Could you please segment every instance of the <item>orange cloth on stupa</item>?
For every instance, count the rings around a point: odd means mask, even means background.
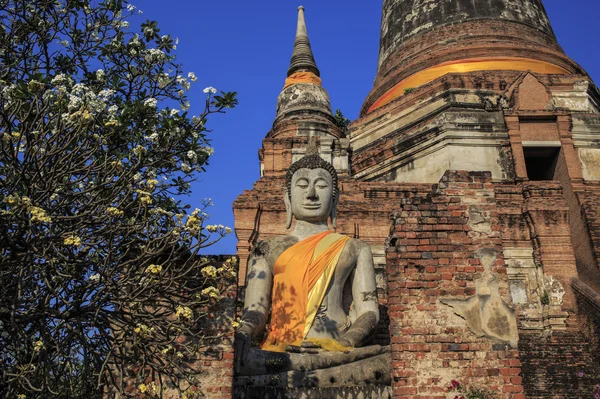
[[[275,263],[274,272],[271,319],[269,333],[261,348],[266,351],[283,352],[288,345],[300,345],[306,338],[332,278],[340,256],[349,238],[342,235],[325,231],[304,240],[292,246],[282,253]],[[308,339],[329,351],[343,351],[348,349],[331,340],[315,339]]]
[[[299,83],[309,83],[321,86],[323,80],[315,74],[311,72],[296,72],[288,77],[285,82],[284,89],[292,85]]]
[[[419,71],[403,80],[385,93],[369,108],[368,113],[388,104],[394,100],[405,94],[405,89],[412,89],[430,82],[449,73],[463,73],[479,71],[505,70],[522,71],[530,71],[535,73],[550,74],[568,74],[569,72],[563,67],[543,61],[525,58],[507,57],[501,58],[480,58],[457,60],[444,63]]]

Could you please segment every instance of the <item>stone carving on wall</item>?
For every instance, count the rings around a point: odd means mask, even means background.
[[[516,349],[518,342],[518,330],[516,317],[513,310],[508,306],[499,293],[498,276],[492,272],[492,267],[497,258],[497,253],[495,249],[483,248],[475,254],[485,269],[480,279],[476,280],[476,295],[466,299],[441,298],[440,302],[453,308],[455,313],[464,319],[469,329],[478,336],[485,337],[504,343]]]
[[[551,276],[547,276],[545,280],[546,293],[548,297],[548,304],[551,306],[562,306],[565,293],[565,289],[559,281],[555,279]]]
[[[250,258],[242,325],[236,333],[236,387],[247,392],[247,388],[326,388],[350,386],[389,385],[391,369],[389,348],[376,345],[363,347],[374,331],[379,319],[379,311],[374,267],[370,248],[366,243],[330,231],[328,221],[335,227],[337,222],[336,207],[339,195],[337,174],[333,166],[321,158],[313,140],[305,157],[292,164],[287,173],[284,196],[287,212],[287,229],[296,221],[294,227],[288,235],[275,237],[257,244]],[[259,347],[254,344],[262,341]]]

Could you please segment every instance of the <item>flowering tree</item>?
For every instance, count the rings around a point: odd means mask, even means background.
[[[194,362],[202,335],[201,322],[206,304],[219,298],[219,280],[224,276],[232,278],[234,265],[230,262],[217,269],[197,253],[232,231],[224,226],[207,224],[208,199],[192,212],[176,198],[190,193],[190,186],[213,152],[205,135],[208,116],[236,106],[235,93],[218,93],[213,87],[205,88],[206,100],[201,115],[190,117],[187,92],[197,79],[193,73],[185,74],[172,53],[178,42],[167,35],[160,36],[156,21],[143,22],[140,34],[132,33],[126,20],[137,12],[134,6],[120,0],[0,0],[0,398],[89,398],[105,394],[161,396],[168,385],[181,397],[196,382]]]

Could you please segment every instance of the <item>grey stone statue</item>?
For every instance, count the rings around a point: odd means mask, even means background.
[[[300,272],[297,268],[305,267],[299,259],[307,262],[311,254],[302,252],[303,244],[329,233],[328,220],[336,227],[336,207],[339,196],[337,174],[333,166],[319,156],[315,147],[311,144],[306,156],[292,165],[287,173],[284,197],[287,213],[287,228],[292,227],[292,217],[297,220],[290,234],[276,237],[258,244],[250,258],[242,326],[236,331],[236,385],[269,386],[277,385],[282,387],[363,385],[371,383],[385,384],[389,382],[389,363],[388,348],[379,346],[360,348],[373,332],[379,319],[375,274],[370,246],[361,241],[333,234],[337,247],[324,247],[325,239],[318,243],[315,250],[329,254],[329,265],[321,275],[330,274],[326,281],[319,273],[317,285],[324,282],[322,300],[312,298],[315,316],[310,318],[310,310],[302,314],[304,304],[296,286],[292,287],[292,295],[298,294],[298,303],[293,298],[282,304],[286,297],[277,288],[285,286],[279,277],[282,270],[290,270],[293,279]],[[271,319],[269,335],[260,349],[251,346],[252,340],[263,336],[269,315]],[[343,367],[354,364],[354,373],[344,373]],[[298,319],[292,309],[301,306]],[[314,291],[310,291],[307,308],[311,308],[311,297]],[[319,261],[314,253],[310,265]],[[298,336],[298,324],[302,333]]]

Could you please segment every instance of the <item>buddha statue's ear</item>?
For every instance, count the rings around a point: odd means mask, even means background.
[[[339,195],[339,193],[338,192],[332,200],[332,206],[330,216],[332,225],[334,229],[337,229],[337,207]]]
[[[286,209],[286,229],[290,229],[292,224],[292,210],[290,198],[289,193],[287,187],[284,190],[284,201]]]

